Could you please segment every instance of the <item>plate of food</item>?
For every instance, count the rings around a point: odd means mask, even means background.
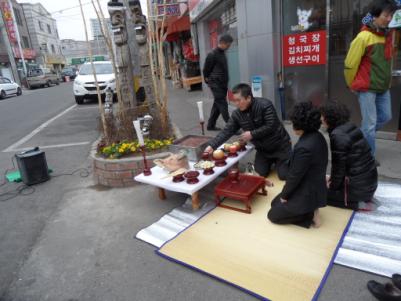
[[[200,161],[195,164],[194,163],[194,168],[197,169],[210,169],[215,167],[215,163],[212,161],[204,160],[202,160]]]

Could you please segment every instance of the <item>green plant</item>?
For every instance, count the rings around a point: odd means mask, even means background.
[[[121,158],[121,157],[140,152],[140,147],[138,141],[124,141],[119,143],[114,143],[108,146],[103,146],[98,148],[98,153],[102,156],[111,159]],[[173,137],[172,138],[160,140],[156,139],[145,139],[145,149],[150,152],[161,149],[165,148],[173,142]]]

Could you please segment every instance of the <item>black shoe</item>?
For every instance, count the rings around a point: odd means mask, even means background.
[[[401,290],[401,275],[399,274],[393,274],[392,277],[392,281],[394,285],[395,286],[399,289]]]
[[[221,131],[221,128],[215,127],[207,127],[207,130],[210,131]]]
[[[373,280],[372,280],[367,283],[368,290],[379,300],[382,301],[401,301],[401,294],[398,293],[393,285],[389,283],[389,284],[384,285]]]

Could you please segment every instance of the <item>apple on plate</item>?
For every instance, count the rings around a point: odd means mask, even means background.
[[[242,144],[238,141],[236,141],[232,144],[238,147],[236,148],[239,149],[240,149],[241,145]]]
[[[218,149],[219,150],[215,150],[213,153],[213,158],[216,160],[220,160],[224,159],[225,154],[224,153],[222,150]]]
[[[229,152],[230,150],[230,148],[232,145],[228,143],[226,143],[226,145],[225,143],[223,147],[226,152]]]
[[[232,155],[233,154],[237,153],[237,152],[239,149],[239,147],[233,144],[233,145],[230,146],[229,151]]]

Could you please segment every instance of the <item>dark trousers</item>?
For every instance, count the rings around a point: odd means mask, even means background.
[[[255,170],[259,175],[264,177],[268,176],[272,168],[272,165],[275,164],[276,169],[278,176],[280,180],[285,180],[289,169],[289,162],[288,158],[276,158],[267,156],[266,154],[260,151],[257,151],[255,157],[255,162],[254,164]]]
[[[358,203],[356,202],[352,202],[349,200],[345,201],[345,193],[343,189],[339,190],[336,190],[328,189],[327,194],[327,205],[342,208],[346,208],[355,210],[358,209]]]
[[[271,208],[269,211],[267,216],[270,221],[275,224],[294,224],[301,227],[308,228],[312,225],[314,214],[314,212],[310,212],[305,214],[297,214],[289,211],[286,203],[282,203],[280,199],[282,194],[280,194],[272,201]]]
[[[227,123],[229,119],[228,104],[226,98],[227,93],[227,89],[212,89],[213,96],[214,98],[214,102],[211,111],[207,126],[209,128],[213,128],[216,126],[216,122],[220,114],[221,114],[225,122]]]

